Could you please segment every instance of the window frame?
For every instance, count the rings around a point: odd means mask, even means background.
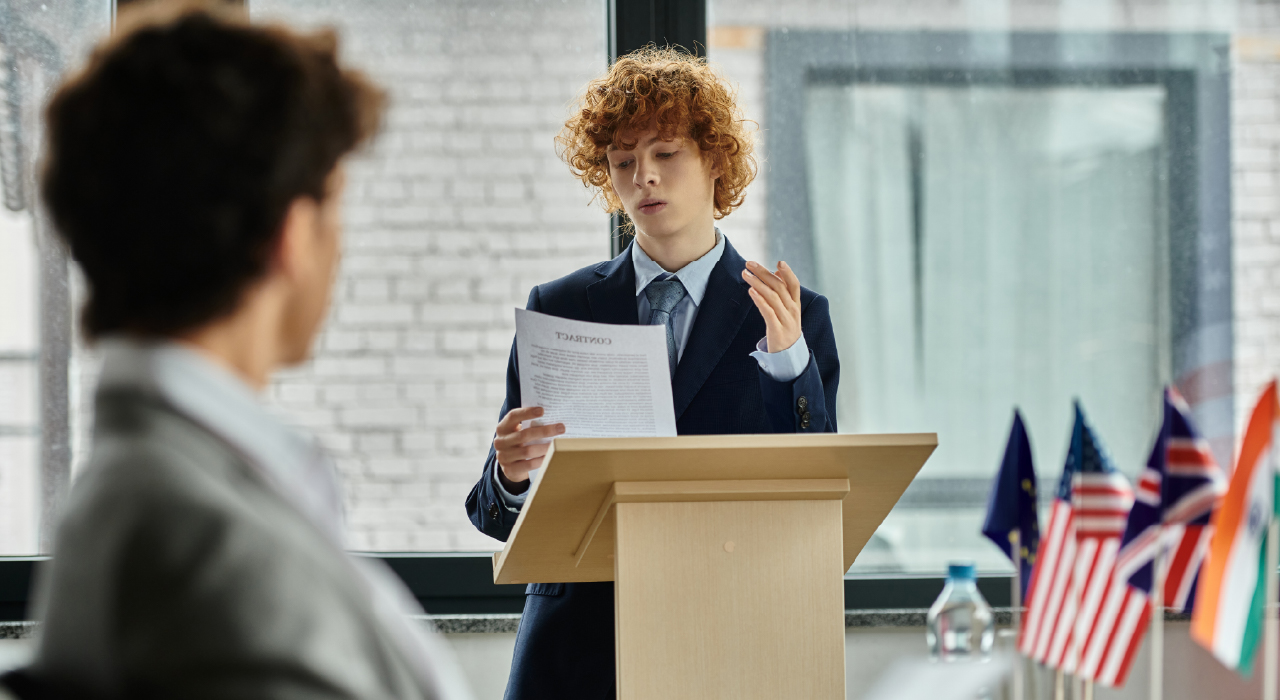
[[[495,585],[492,580],[492,555],[488,553],[387,553],[353,552],[352,555],[382,561],[402,580],[425,610],[432,615],[466,615],[517,614],[522,612],[525,598],[525,585]],[[941,575],[890,575],[867,574],[844,577],[845,610],[874,611],[928,609],[941,591],[946,578]],[[31,621],[30,599],[39,570],[51,560],[45,556],[0,557],[0,622]],[[1007,608],[1010,604],[1011,574],[981,576],[977,587],[994,608]]]

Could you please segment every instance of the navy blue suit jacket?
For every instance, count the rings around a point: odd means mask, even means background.
[[[836,397],[840,366],[826,298],[802,288],[802,329],[811,354],[807,369],[792,382],[778,382],[769,377],[750,355],[766,332],[765,322],[748,295],[749,285],[740,277],[746,262],[727,241],[723,255],[711,273],[706,292],[671,384],[678,434],[744,434],[836,431]],[[614,697],[615,674],[613,582],[529,584],[506,693],[506,700],[601,700]],[[614,260],[585,268],[557,280],[537,286],[530,293],[527,309],[570,319],[615,324],[638,324],[634,269],[629,248]],[[484,471],[465,502],[469,518],[481,532],[505,542],[519,516],[504,506],[493,479],[494,454],[492,447]],[[499,415],[522,405],[514,343],[508,366],[506,399]]]

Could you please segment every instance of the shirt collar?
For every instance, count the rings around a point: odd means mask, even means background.
[[[332,463],[315,441],[294,431],[269,412],[252,389],[236,376],[190,349],[172,341],[148,342],[113,336],[100,342],[103,361],[98,390],[123,387],[135,389],[156,397],[216,435],[244,457],[276,489],[328,533],[341,541],[343,528],[341,499]]]
[[[716,228],[716,245],[702,257],[689,263],[674,273],[669,273],[649,257],[638,244],[632,243],[632,260],[635,272],[636,284],[636,296],[640,295],[653,280],[673,276],[681,281],[689,297],[696,306],[700,306],[706,290],[711,272],[722,257],[726,243],[724,235]]]

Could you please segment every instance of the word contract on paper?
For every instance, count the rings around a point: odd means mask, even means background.
[[[544,414],[537,424],[564,423],[566,430],[564,437],[675,437],[676,429],[664,326],[603,324],[565,319],[518,308],[515,313],[519,379],[523,407],[542,406]]]

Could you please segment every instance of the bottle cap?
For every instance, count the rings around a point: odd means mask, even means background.
[[[963,562],[959,563],[949,563],[948,578],[955,580],[966,580],[971,581],[976,579],[976,565],[971,562]]]

